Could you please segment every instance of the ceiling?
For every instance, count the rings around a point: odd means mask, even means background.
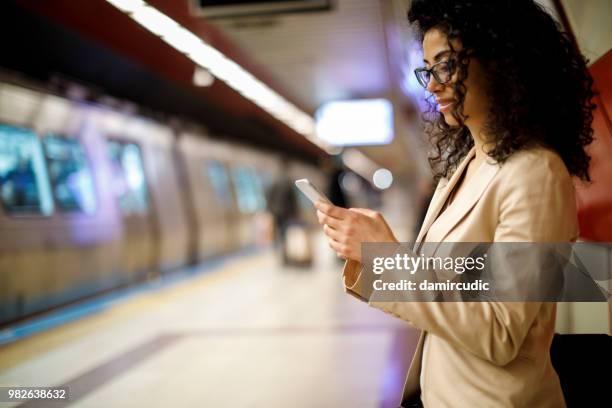
[[[268,72],[308,110],[313,113],[322,103],[334,100],[356,98],[385,97],[393,102],[396,119],[394,140],[390,145],[360,147],[359,149],[379,165],[390,169],[397,177],[423,167],[422,148],[417,142],[418,134],[414,109],[405,95],[401,95],[398,84],[402,79],[393,67],[402,64],[401,58],[408,54],[402,48],[407,44],[396,37],[406,36],[408,25],[405,16],[409,0],[337,0],[330,11],[216,19],[208,21],[226,36],[263,70]]]
[[[386,49],[380,3],[376,0],[338,0],[331,11],[315,12],[215,20],[209,21],[248,53],[255,62],[268,70],[281,82],[293,91],[294,95],[313,111],[323,102],[335,99],[386,94],[390,87],[386,58]]]

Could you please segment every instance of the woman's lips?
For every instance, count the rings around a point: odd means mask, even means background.
[[[442,112],[449,112],[454,102],[453,100],[440,100],[438,101],[437,102],[439,107],[439,111]]]

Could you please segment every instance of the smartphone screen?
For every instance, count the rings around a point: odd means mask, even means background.
[[[308,179],[300,179],[295,181],[295,184],[298,189],[313,203],[319,200],[330,203],[332,202],[322,193],[318,189],[312,185]]]

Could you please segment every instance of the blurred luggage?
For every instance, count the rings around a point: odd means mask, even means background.
[[[309,266],[312,264],[313,252],[312,242],[309,230],[305,224],[295,222],[297,223],[292,223],[287,227],[285,245],[284,251],[286,259],[286,263],[290,265],[305,266]]]

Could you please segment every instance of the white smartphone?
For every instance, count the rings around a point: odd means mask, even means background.
[[[312,185],[308,179],[300,179],[295,181],[296,186],[313,204],[319,200],[329,203],[332,203],[328,198],[315,187]]]

